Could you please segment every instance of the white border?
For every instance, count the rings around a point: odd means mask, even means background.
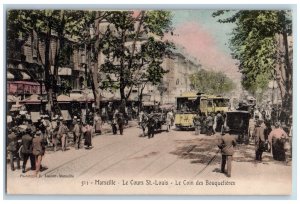
[[[36,7],[38,5],[43,7],[42,3],[47,7],[51,6],[67,8],[68,7],[78,7],[78,9],[82,8],[82,5],[90,4],[91,8],[100,7],[100,4],[105,7],[116,8],[164,8],[168,9],[193,8],[197,8],[201,7],[208,8],[225,7],[243,7],[247,5],[252,8],[265,8],[270,6],[278,8],[284,7],[289,4],[293,4],[296,5],[297,17],[297,22],[299,23],[299,0],[245,0],[241,1],[235,0],[212,0],[201,2],[194,0],[171,0],[167,1],[157,0],[133,0],[129,1],[115,0],[108,0],[104,1],[98,0],[73,0],[69,1],[61,0],[53,0],[44,3],[39,0],[2,0],[1,3],[0,14],[1,18],[0,25],[1,29],[0,38],[0,60],[2,66],[0,70],[2,86],[1,85],[0,96],[2,98],[0,106],[0,111],[3,115],[0,125],[0,129],[3,137],[4,129],[4,124],[3,119],[5,119],[5,87],[5,80],[3,62],[3,52],[5,48],[3,46],[3,36],[5,32],[3,25],[4,21],[3,17],[4,15],[3,10],[4,6],[21,4],[18,6]],[[294,72],[298,72],[294,76],[294,118],[297,123],[294,127],[298,127],[299,121],[295,119],[299,114],[299,108],[296,109],[296,102],[299,102],[299,95],[297,91],[299,84],[297,82],[299,78],[299,73],[296,69],[299,65],[299,60],[296,55],[299,44],[299,39],[297,35],[294,42]],[[237,200],[242,199],[242,202],[254,202],[250,200],[244,200],[250,197],[235,196],[226,198]],[[126,199],[131,199],[125,196],[124,196],[120,197],[104,198],[101,199],[123,199],[127,200],[122,202],[133,202]],[[176,201],[171,201],[177,203],[184,199],[192,199],[194,198],[188,197],[184,198],[175,196],[168,199],[181,199]],[[261,197],[263,198],[256,197],[256,199],[273,199],[277,200],[277,196],[273,197]],[[1,193],[3,199],[3,175],[0,180],[1,182]],[[1,172],[3,172],[3,161],[4,157],[2,156],[0,160]],[[80,200],[78,201],[72,201],[70,202],[81,203],[85,201]],[[10,203],[15,201],[9,200],[5,200],[5,203]],[[26,201],[32,203],[37,202],[46,202],[44,201],[30,201]],[[88,199],[86,198],[74,197],[73,199]],[[299,26],[298,24],[296,33],[299,34]],[[299,157],[297,153],[297,164],[299,164]],[[162,198],[156,198],[164,200],[169,197],[164,197]],[[212,199],[220,200],[220,197],[216,197]],[[297,140],[297,141],[298,148],[300,139]],[[52,203],[58,201],[47,201]],[[297,170],[297,175],[299,172],[299,167]],[[222,203],[225,201],[217,201]],[[296,201],[288,201],[293,203]],[[65,199],[60,197],[58,199]],[[142,197],[139,199],[146,199]],[[200,197],[194,199],[201,199]],[[137,198],[130,198],[135,200]],[[93,201],[98,203],[100,201]],[[81,6],[77,5],[75,4],[80,4]],[[152,203],[153,201],[147,201]],[[199,202],[198,200],[193,202]],[[234,201],[228,201],[231,203]],[[275,201],[271,202],[275,204]],[[2,148],[3,144],[1,144]]]

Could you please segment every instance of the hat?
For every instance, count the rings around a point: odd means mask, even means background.
[[[40,130],[36,132],[36,135],[40,136],[42,132]]]
[[[77,119],[77,122],[80,122],[80,119]]]
[[[25,133],[31,133],[32,129],[29,127],[27,127],[25,131],[27,132]]]
[[[59,120],[63,120],[63,117],[61,116],[60,115]]]

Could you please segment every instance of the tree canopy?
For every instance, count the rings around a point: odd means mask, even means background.
[[[221,72],[208,71],[203,69],[200,70],[200,71],[190,76],[191,86],[192,89],[197,91],[198,92],[202,92],[208,94],[226,94],[233,90],[235,86],[234,82],[223,73]]]
[[[120,90],[121,99],[127,99],[131,92],[131,88],[146,81],[155,85],[159,83],[166,72],[162,67],[163,59],[171,55],[171,49],[174,48],[173,44],[167,41],[163,41],[162,39],[165,33],[172,30],[171,23],[171,16],[170,12],[164,11],[140,11],[138,15],[134,16],[132,11],[114,11],[106,19],[109,24],[108,28],[109,32],[104,41],[102,51],[105,57],[105,63],[101,65],[101,69],[106,75],[106,79],[101,85],[105,88],[111,87]],[[129,92],[125,95],[125,88],[129,88]]]
[[[260,89],[262,90],[266,89],[270,80],[277,80],[278,83],[283,85],[286,90],[291,89],[291,63],[289,60],[287,48],[287,36],[291,35],[292,30],[291,17],[290,11],[276,10],[243,10],[241,11],[218,11],[213,13],[214,17],[222,16],[224,18],[217,20],[221,23],[235,23],[236,25],[231,34],[230,45],[232,52],[232,58],[239,60],[239,68],[243,76],[242,80],[242,84],[245,89],[253,93]],[[286,49],[285,51],[280,50],[279,39],[279,35],[283,35]],[[282,61],[281,58],[285,58],[284,62],[286,69],[284,70],[285,74],[280,73],[280,70],[276,70],[276,66],[281,66]],[[278,79],[282,78],[283,83]],[[284,94],[281,95],[284,99]]]

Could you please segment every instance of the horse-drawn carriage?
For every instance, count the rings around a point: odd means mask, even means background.
[[[230,131],[229,133],[236,136],[237,138],[237,142],[239,143],[248,144],[249,142],[249,127],[250,113],[247,111],[230,111],[226,113],[226,116],[224,125],[228,127],[229,127]]]

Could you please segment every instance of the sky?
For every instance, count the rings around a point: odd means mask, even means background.
[[[213,10],[177,10],[172,12],[173,16],[174,36],[167,35],[167,38],[171,40],[180,47],[184,47],[184,51],[191,56],[197,58],[204,69],[211,70],[220,71],[224,73],[233,80],[239,87],[241,75],[238,71],[237,62],[231,57],[228,45],[230,34],[235,24],[222,24],[216,21],[219,19],[212,17]]]

